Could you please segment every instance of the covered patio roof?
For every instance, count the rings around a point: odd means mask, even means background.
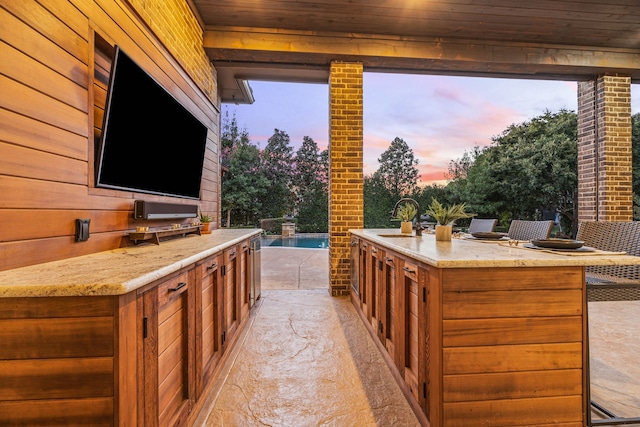
[[[213,0],[192,0],[205,28],[204,44],[207,54],[216,67],[223,102],[252,102],[246,80],[261,80],[295,82],[327,82],[329,62],[338,60],[361,62],[365,71],[566,80],[583,81],[605,73],[616,73],[631,77],[633,82],[640,82],[640,4],[635,0],[533,0],[522,2],[507,0],[232,0],[221,2]]]

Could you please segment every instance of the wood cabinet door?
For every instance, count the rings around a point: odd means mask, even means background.
[[[398,307],[397,309],[398,298],[396,288],[396,267],[395,269],[396,258],[391,252],[385,251],[382,258],[382,270],[380,273],[380,293],[379,304],[381,316],[380,321],[382,326],[379,331],[379,336],[387,351],[398,367],[395,345],[397,331],[397,323]]]
[[[194,366],[192,325],[193,325],[193,296],[194,270],[190,269],[169,279],[143,294],[143,326],[144,412],[144,425],[148,427],[153,426],[178,426],[185,423],[195,397],[195,389],[193,371]]]
[[[200,277],[196,293],[196,387],[198,397],[211,380],[215,369],[221,357],[222,335],[222,289],[220,273],[222,260],[222,255],[214,255],[197,264],[196,274]]]
[[[251,267],[250,263],[249,242],[248,240],[239,244],[239,253],[238,255],[239,259],[238,263],[239,267],[238,272],[238,300],[240,317],[241,321],[245,319],[249,316],[250,308],[250,273]]]
[[[223,256],[223,265],[221,274],[223,283],[223,316],[222,339],[222,346],[226,348],[226,343],[230,341],[238,328],[240,313],[240,305],[238,291],[238,245],[225,249]]]
[[[380,339],[381,330],[380,313],[380,301],[381,295],[380,276],[380,272],[382,268],[382,259],[383,251],[376,246],[370,244],[369,251],[370,258],[368,280],[369,278],[369,292],[370,298],[368,306],[368,318],[373,328],[377,333]]]
[[[403,353],[401,358],[403,368],[401,372],[412,395],[424,410],[426,390],[425,353],[426,349],[425,340],[426,288],[422,281],[418,265],[404,259],[402,269],[401,283],[404,302],[403,337],[402,336]]]

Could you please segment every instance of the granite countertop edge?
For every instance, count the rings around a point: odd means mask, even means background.
[[[148,243],[24,267],[4,271],[0,271],[0,298],[19,297],[104,296],[124,295],[200,261],[225,249],[261,233],[262,229],[214,229],[211,234],[191,235],[182,238],[163,241],[158,245]]]
[[[383,237],[387,235],[401,234],[399,229],[352,229],[348,231],[353,235],[363,238],[420,262],[439,268],[453,268],[548,267],[609,265],[640,265],[640,257],[623,255],[584,255],[553,253],[546,251],[524,248],[521,241],[518,247],[510,247],[504,242],[500,244],[496,242],[483,242],[453,238],[451,242],[436,242],[434,235],[425,233],[421,236],[393,237]]]

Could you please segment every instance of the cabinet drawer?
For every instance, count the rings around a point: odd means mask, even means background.
[[[170,279],[163,283],[158,286],[158,301],[160,308],[164,305],[180,295],[187,290],[188,286],[188,272],[186,271],[171,279]]]
[[[224,251],[224,264],[228,264],[230,261],[234,260],[237,256],[238,250],[238,246],[233,246]]]
[[[380,258],[380,257],[382,254],[382,252],[379,247],[376,246],[372,244],[369,244],[369,251],[372,257],[376,258]]]
[[[394,254],[389,252],[385,252],[383,259],[384,263],[387,265],[391,267],[395,267],[396,258]]]
[[[411,262],[409,262],[405,260],[404,263],[403,267],[403,271],[404,275],[412,280],[417,281],[418,279],[418,265]]]
[[[218,269],[221,264],[221,259],[220,254],[216,254],[206,258],[198,264],[202,265],[201,266],[201,277],[205,277],[207,276],[217,269]]]

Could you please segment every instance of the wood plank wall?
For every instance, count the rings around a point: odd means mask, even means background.
[[[171,55],[125,2],[118,0],[26,0],[22,1],[0,0],[0,152],[0,270],[8,269],[112,249],[128,243],[125,232],[142,223],[132,220],[133,200],[140,199],[177,203],[199,204],[204,212],[218,214],[220,189],[218,153],[220,120],[219,107],[202,92]],[[209,128],[208,142],[200,201],[94,188],[95,137],[100,134],[110,59],[104,52],[115,44],[119,45]],[[76,218],[91,218],[91,238],[86,242],[74,242]],[[147,222],[143,225],[165,225],[163,221]]]

